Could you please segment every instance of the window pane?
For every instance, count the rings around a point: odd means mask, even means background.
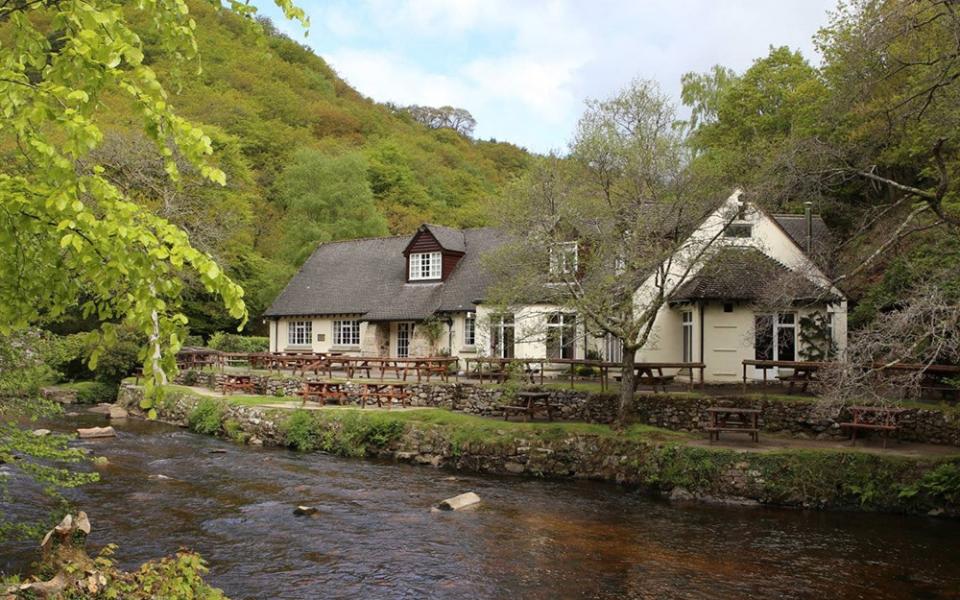
[[[778,328],[777,339],[778,346],[777,359],[783,361],[791,361],[795,360],[795,352],[796,348],[795,337],[795,329],[792,327],[785,327],[783,328]]]

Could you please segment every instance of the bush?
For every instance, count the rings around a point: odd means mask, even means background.
[[[269,350],[269,338],[257,336],[246,336],[221,332],[215,332],[208,341],[208,347],[225,352],[240,352],[244,353],[265,352]]]
[[[595,374],[595,369],[590,366],[580,365],[582,366],[577,367],[576,372],[578,376],[585,377],[593,377]]]
[[[230,439],[239,443],[245,443],[249,436],[242,428],[240,422],[232,418],[227,418],[223,423],[223,429],[225,433]]]
[[[220,401],[212,398],[204,398],[199,401],[190,412],[187,417],[189,428],[196,433],[205,434],[211,434],[215,435],[220,433],[225,407]]]
[[[321,447],[323,438],[321,425],[309,411],[299,409],[294,411],[281,427],[286,445],[305,452],[315,450]]]
[[[103,382],[117,384],[123,379],[140,371],[142,364],[140,352],[146,341],[143,335],[130,329],[122,329],[117,332],[116,342],[106,347],[98,359],[96,369],[94,369],[94,379]]]
[[[71,390],[75,392],[77,397],[77,403],[84,404],[112,403],[116,401],[117,395],[119,389],[119,385],[98,381],[84,381],[67,384],[64,384],[58,387]]]

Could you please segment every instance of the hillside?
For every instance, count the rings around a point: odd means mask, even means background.
[[[195,21],[203,71],[192,64],[181,64],[157,48],[153,39],[144,39],[146,60],[155,68],[171,93],[170,102],[180,114],[199,124],[214,140],[219,164],[229,177],[226,189],[205,183],[189,173],[178,186],[165,180],[158,154],[137,131],[139,123],[123,101],[109,102],[103,116],[112,126],[93,159],[106,165],[112,178],[136,198],[186,229],[197,246],[213,254],[246,289],[251,315],[254,319],[318,242],[352,237],[404,233],[426,221],[453,226],[475,226],[489,223],[489,203],[507,181],[525,169],[529,158],[527,151],[507,143],[470,140],[449,129],[427,129],[396,108],[373,102],[342,80],[320,56],[277,32],[268,21],[259,34],[228,11],[215,12],[207,3],[189,2]],[[206,333],[229,324],[214,303],[197,292],[188,298],[188,311],[194,331]]]

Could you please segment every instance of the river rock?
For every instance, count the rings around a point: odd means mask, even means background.
[[[437,506],[438,509],[442,510],[451,511],[460,510],[480,503],[480,498],[475,492],[469,492],[441,501]]]
[[[51,431],[47,429],[44,429],[40,428],[42,429],[37,429],[32,432],[35,436],[39,437],[43,437],[49,435],[50,435]]]
[[[252,446],[263,446],[264,442],[259,437],[253,436],[248,440],[248,444]]]
[[[92,459],[92,462],[95,466],[102,467],[108,466],[110,464],[108,458],[104,456],[97,456]]]
[[[76,430],[78,435],[81,439],[88,439],[112,437],[116,436],[115,430],[110,425],[105,427],[79,428]]]
[[[96,405],[88,408],[87,411],[93,413],[106,415],[110,415],[111,409],[114,405],[107,403],[100,403]]]
[[[300,505],[294,509],[294,514],[297,516],[310,516],[315,514],[319,511],[316,507]]]
[[[122,407],[115,405],[110,405],[108,414],[111,419],[126,419],[129,415],[128,411]]]

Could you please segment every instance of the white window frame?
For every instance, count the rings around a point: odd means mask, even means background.
[[[511,358],[515,357],[515,346],[516,342],[515,337],[515,316],[511,313],[501,313],[490,316],[491,329],[490,344],[491,355],[497,358]],[[510,343],[509,347],[505,342],[509,330]]]
[[[547,358],[574,359],[576,351],[575,343],[577,335],[576,329],[577,323],[576,313],[555,312],[547,316],[547,338],[546,342]],[[550,350],[551,341],[551,336],[556,336],[556,339],[559,344],[559,355],[551,355]],[[565,351],[569,351],[569,356],[563,356]],[[572,338],[567,340],[568,333]]]
[[[682,347],[682,362],[693,362],[693,346],[694,334],[693,310],[686,310],[681,312]]]
[[[360,346],[360,320],[335,320],[333,323],[333,345],[338,346]]]
[[[464,346],[471,347],[476,345],[476,313],[469,312],[465,314],[464,327],[464,331],[463,342]]]
[[[550,248],[549,257],[549,267],[551,275],[557,276],[577,274],[578,266],[578,242],[563,242],[555,244]]]
[[[409,258],[409,278],[411,281],[434,280],[441,279],[442,273],[442,253],[438,251],[434,252],[418,253],[412,253]]]
[[[287,330],[288,336],[288,346],[312,346],[312,321],[306,320],[304,321],[294,321],[288,322],[288,326]]]

